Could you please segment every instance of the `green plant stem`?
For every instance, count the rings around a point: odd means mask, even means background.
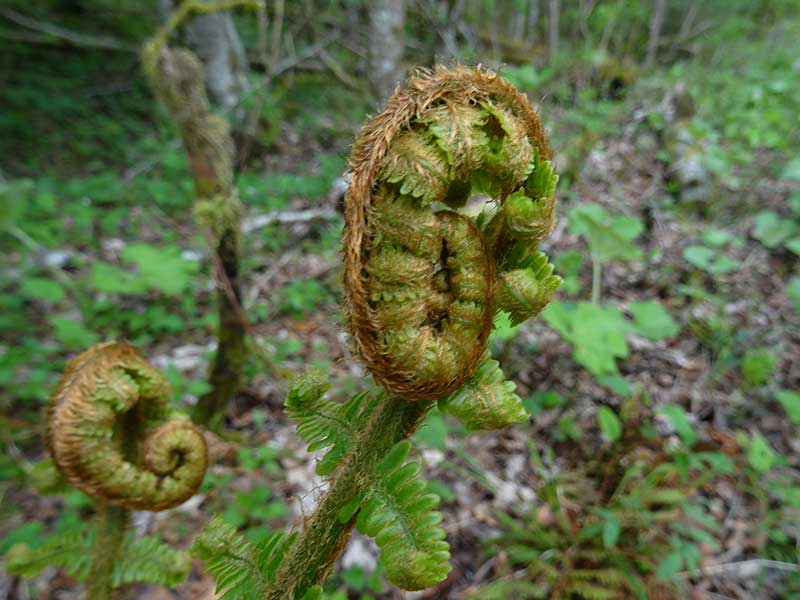
[[[374,467],[396,444],[411,435],[434,404],[433,402],[410,402],[396,396],[387,396],[378,406],[367,424],[360,432],[338,470],[334,474],[329,490],[323,496],[314,514],[306,520],[304,529],[288,550],[276,575],[265,596],[265,600],[282,600],[288,598],[301,598],[308,589],[323,582],[329,574],[335,560],[343,549],[348,540],[357,517],[343,523],[338,518],[339,511],[354,497],[363,495],[372,483]]]
[[[601,297],[602,277],[602,262],[594,256],[592,258],[592,283],[591,302],[596,305],[600,304]]]
[[[110,600],[113,596],[113,580],[114,566],[120,555],[128,523],[129,514],[126,509],[103,503],[98,505],[97,526],[95,542],[89,574],[86,582],[87,594],[87,600]]]

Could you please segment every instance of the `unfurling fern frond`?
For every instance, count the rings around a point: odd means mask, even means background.
[[[248,541],[220,517],[216,515],[200,533],[190,548],[191,555],[205,562],[205,568],[215,579],[217,586],[216,590],[219,600],[259,600],[265,596],[267,587],[281,563],[286,548],[294,539],[297,534],[287,535],[282,532],[274,532],[258,545]]]
[[[524,421],[528,415],[524,408],[521,400],[514,392],[516,386],[513,382],[506,380],[498,362],[488,357],[483,359],[474,375],[457,392],[440,402],[440,407],[458,417],[469,430],[490,429],[498,429],[508,425]]]
[[[451,568],[447,561],[450,557],[449,546],[445,539],[445,532],[438,526],[443,516],[433,509],[439,504],[439,496],[427,492],[427,482],[418,476],[421,466],[416,462],[403,463],[408,454],[411,443],[404,441],[397,444],[375,468],[375,479],[363,502],[357,521],[358,530],[374,538],[382,550],[382,561],[387,570],[387,579],[405,590],[420,590],[442,581],[447,575]],[[346,519],[348,515],[344,514],[339,516]]]
[[[408,590],[419,590],[443,580],[449,571],[449,548],[439,524],[438,497],[428,493],[417,463],[404,464],[411,436],[437,401],[447,397],[446,407],[463,418],[470,429],[499,427],[523,420],[526,415],[512,383],[506,382],[496,363],[485,357],[496,311],[506,307],[517,322],[534,315],[545,305],[559,281],[537,246],[553,227],[555,177],[549,162],[552,153],[542,125],[526,97],[493,71],[457,67],[418,72],[409,85],[389,99],[383,112],[369,122],[355,141],[350,159],[350,181],[344,204],[345,224],[343,241],[346,321],[358,354],[383,391],[357,396],[343,405],[324,400],[325,386],[319,378],[299,380],[292,388],[285,406],[312,450],[327,449],[316,471],[322,475],[335,472],[328,489],[288,550],[263,600],[301,597],[327,579],[354,526],[377,539],[390,582]],[[491,196],[479,209],[478,194]]]
[[[135,582],[144,582],[158,584],[170,587],[175,586],[185,580],[191,569],[191,558],[188,552],[175,550],[155,537],[147,536],[137,539],[131,535],[123,545],[121,557],[114,566],[113,585],[117,587],[123,584]]]
[[[320,372],[312,371],[299,377],[290,385],[285,404],[285,410],[288,418],[299,421],[297,428],[298,433],[309,445],[309,451],[329,449],[318,464],[316,470],[318,475],[325,476],[333,472],[350,445],[352,438],[374,409],[379,394],[366,392],[358,394],[345,403],[340,403],[324,399],[324,394],[330,387]]]
[[[16,576],[29,577],[35,576],[48,566],[54,566],[63,568],[67,574],[82,582],[88,575],[91,561],[91,549],[94,543],[94,534],[90,529],[79,532],[74,532],[54,535],[38,547],[32,547],[26,544],[16,544],[9,549],[5,556],[5,566],[9,573]]]

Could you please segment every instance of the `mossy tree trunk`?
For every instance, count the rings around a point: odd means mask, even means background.
[[[227,121],[211,112],[205,89],[204,67],[191,51],[163,49],[157,58],[157,65],[149,71],[158,95],[179,128],[194,180],[196,197],[194,213],[199,225],[207,235],[214,255],[219,315],[218,346],[209,377],[211,389],[199,399],[194,416],[195,422],[215,428],[222,419],[226,407],[239,388],[242,368],[245,360],[246,328],[241,312],[241,287],[239,273],[241,206],[233,181],[234,146]]]

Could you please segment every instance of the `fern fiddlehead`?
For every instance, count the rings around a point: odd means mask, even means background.
[[[409,400],[440,398],[457,390],[475,371],[485,351],[496,308],[510,311],[518,322],[537,314],[559,283],[543,255],[531,255],[553,224],[555,176],[548,162],[552,154],[541,125],[526,98],[502,78],[482,69],[441,69],[418,76],[410,87],[391,98],[384,112],[367,125],[354,146],[351,162],[352,176],[346,203],[346,226],[344,243],[349,324],[360,354],[381,386]],[[476,219],[456,212],[478,193],[493,200]]]
[[[189,421],[171,413],[168,407],[170,387],[163,375],[149,364],[136,347],[125,343],[114,342],[98,345],[74,358],[68,365],[53,395],[47,417],[46,442],[54,463],[67,480],[96,500],[98,512],[96,532],[91,540],[92,556],[86,579],[88,599],[105,600],[111,597],[119,562],[124,554],[129,509],[157,511],[176,506],[194,494],[202,482],[207,464],[206,438]],[[181,579],[171,563],[176,558],[166,546],[149,564],[140,557],[141,573],[156,581]],[[178,561],[178,569],[185,577],[189,564],[185,558]],[[143,544],[130,541],[130,549],[138,549]],[[136,574],[128,564],[127,580]],[[161,574],[161,567],[168,565],[169,572]]]
[[[188,421],[172,416],[168,407],[170,388],[164,376],[149,364],[135,347],[125,343],[113,342],[96,346],[70,361],[55,391],[48,411],[46,436],[48,448],[57,467],[71,483],[93,497],[123,508],[142,510],[163,510],[180,504],[196,492],[202,482],[207,464],[207,451],[204,436]]]
[[[505,310],[516,323],[538,314],[560,283],[537,243],[552,229],[556,176],[549,162],[551,152],[541,125],[525,97],[492,71],[459,67],[419,72],[410,85],[390,98],[384,111],[367,124],[352,148],[350,187],[345,199],[344,258],[347,321],[357,349],[379,386],[342,404],[323,397],[330,386],[317,374],[304,375],[292,384],[284,406],[312,450],[327,450],[316,471],[330,478],[327,492],[296,535],[277,537],[256,548],[213,521],[197,540],[194,555],[205,560],[226,599],[250,598],[242,592],[249,589],[266,600],[315,599],[354,527],[376,539],[390,582],[409,590],[425,589],[443,580],[449,571],[449,549],[437,510],[438,496],[429,493],[418,463],[408,460],[409,438],[435,403],[463,420],[469,429],[499,428],[527,417],[518,396],[486,349],[496,311]],[[475,210],[477,196],[487,199]]]

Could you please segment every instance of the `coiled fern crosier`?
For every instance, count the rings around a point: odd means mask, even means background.
[[[527,418],[520,399],[486,350],[496,312],[505,310],[515,324],[538,314],[561,282],[537,245],[553,226],[556,176],[550,163],[551,151],[541,124],[526,98],[500,76],[486,69],[441,68],[420,72],[365,127],[352,148],[350,185],[345,202],[344,256],[347,323],[359,353],[379,385],[341,404],[323,397],[329,386],[320,374],[311,373],[293,382],[286,401],[286,411],[312,450],[328,450],[317,466],[317,473],[329,477],[329,488],[298,533],[275,533],[260,545],[251,545],[219,519],[214,519],[193,545],[195,556],[204,559],[225,598],[316,598],[354,526],[377,540],[389,581],[404,589],[417,590],[432,586],[448,576],[449,549],[436,507],[440,498],[428,492],[417,462],[406,462],[410,437],[434,403],[462,419],[469,429],[499,428]]]
[[[168,406],[171,395],[169,383],[159,371],[152,367],[135,347],[126,343],[112,342],[95,346],[70,361],[52,397],[47,416],[46,435],[47,446],[55,466],[63,477],[95,500],[97,511],[97,527],[87,535],[56,537],[43,547],[34,550],[24,547],[14,548],[7,561],[12,572],[31,575],[49,563],[65,566],[80,579],[85,579],[89,600],[111,599],[114,587],[120,583],[141,580],[173,585],[185,578],[191,564],[187,553],[176,552],[153,538],[134,539],[127,531],[130,509],[158,511],[180,505],[198,490],[207,468],[207,447],[203,434],[184,418],[171,412]]]

